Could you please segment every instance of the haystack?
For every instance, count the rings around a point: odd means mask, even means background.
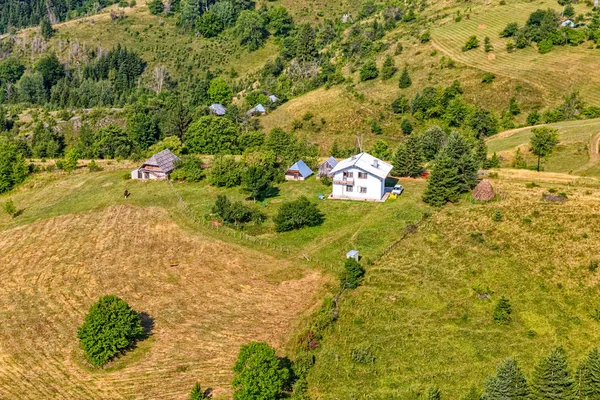
[[[495,195],[494,189],[489,181],[484,179],[477,185],[473,191],[472,198],[479,201],[490,201],[494,199]]]

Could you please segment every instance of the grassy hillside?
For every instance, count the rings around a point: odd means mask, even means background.
[[[595,210],[600,199],[600,185],[594,180],[578,180],[574,177],[528,172],[501,171],[499,179],[493,181],[494,187],[507,195],[505,200],[485,205],[463,203],[439,210],[413,235],[398,245],[391,253],[368,268],[364,286],[342,298],[339,320],[328,337],[322,342],[309,381],[316,399],[360,398],[386,399],[391,398],[416,399],[431,384],[439,385],[444,398],[457,399],[473,385],[481,389],[484,377],[494,372],[497,363],[507,357],[517,357],[529,376],[535,361],[555,345],[565,345],[573,367],[600,340],[600,325],[589,316],[600,300],[598,273],[587,268],[596,257],[596,243],[600,233]],[[492,318],[494,304],[502,296],[509,298],[513,308],[513,322],[506,326],[497,325]],[[541,194],[551,189],[568,193],[569,200],[563,204],[552,204],[541,201]],[[359,363],[351,359],[352,351],[374,357],[374,362]],[[490,288],[491,300],[479,299],[475,287]],[[527,189],[525,184],[542,177],[547,181],[537,188]],[[497,209],[503,214],[503,222],[492,221]]]

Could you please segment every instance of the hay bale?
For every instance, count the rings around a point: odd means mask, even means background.
[[[472,194],[472,198],[479,201],[490,201],[494,199],[495,193],[493,188],[489,180],[484,179],[474,189]]]

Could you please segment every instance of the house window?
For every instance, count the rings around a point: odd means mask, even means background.
[[[353,178],[353,172],[344,172],[344,177],[347,178]]]
[[[359,191],[362,195],[363,194],[367,193],[367,188],[365,187],[359,187]]]
[[[358,172],[358,178],[361,179],[367,179],[367,173],[363,172]]]
[[[353,186],[351,185],[347,185],[346,188],[346,192],[353,192]]]

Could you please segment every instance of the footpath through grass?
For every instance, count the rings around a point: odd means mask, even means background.
[[[600,271],[589,267],[598,256],[597,245],[600,235],[597,208],[600,197],[598,186],[573,186],[573,181],[561,183],[542,183],[540,187],[526,188],[527,180],[512,179],[493,180],[493,185],[507,194],[506,200],[483,206],[466,202],[437,211],[418,230],[373,266],[367,266],[367,276],[363,287],[344,295],[341,302],[339,319],[321,344],[309,380],[313,396],[320,399],[364,398],[375,399],[416,399],[432,384],[439,386],[445,399],[458,399],[473,385],[480,389],[486,376],[493,373],[498,362],[508,357],[516,357],[530,377],[534,363],[554,345],[566,347],[572,369],[600,339],[600,323],[589,316],[600,304]],[[508,326],[497,325],[492,318],[494,306],[501,296],[506,296],[512,304],[513,320]],[[569,200],[562,204],[551,204],[541,201],[541,194],[553,190],[567,193]],[[491,299],[480,298],[476,292],[490,292]],[[504,219],[494,223],[496,208]]]

